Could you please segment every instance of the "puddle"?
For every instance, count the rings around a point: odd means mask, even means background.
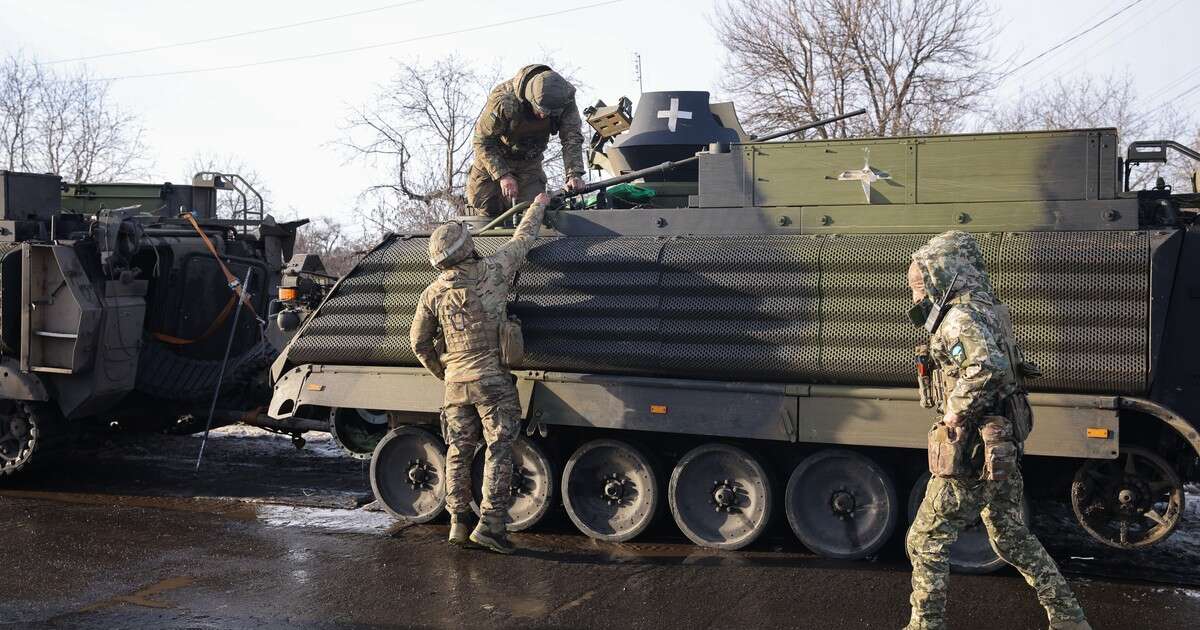
[[[82,608],[79,612],[90,612],[123,604],[128,604],[140,607],[162,609],[173,608],[172,604],[157,597],[165,592],[183,588],[192,584],[194,580],[188,576],[179,576],[166,579],[129,594],[114,597]]]

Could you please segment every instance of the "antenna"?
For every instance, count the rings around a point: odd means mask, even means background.
[[[635,77],[639,87],[639,95],[644,93],[643,82],[642,63],[640,53],[635,52],[633,55],[633,68]]]

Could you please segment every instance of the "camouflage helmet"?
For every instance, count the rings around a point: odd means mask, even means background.
[[[574,96],[575,88],[560,75],[552,70],[546,69],[531,76],[526,86],[524,96],[536,111],[550,118],[558,118]]]
[[[464,261],[475,253],[475,247],[470,232],[465,224],[458,222],[448,222],[438,227],[431,236],[429,242],[429,259],[432,266],[438,269],[448,269]]]

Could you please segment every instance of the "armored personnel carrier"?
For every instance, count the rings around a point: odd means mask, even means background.
[[[924,489],[926,433],[933,417],[918,405],[912,351],[922,337],[905,316],[910,301],[904,278],[910,254],[937,232],[966,229],[978,238],[999,297],[1012,309],[1018,338],[1044,376],[1031,383],[1037,425],[1026,446],[1031,490],[1070,504],[1085,531],[1118,549],[1150,546],[1171,535],[1183,513],[1184,481],[1197,478],[1200,408],[1199,338],[1190,331],[1200,316],[1200,286],[1191,274],[1200,262],[1200,229],[1195,223],[1199,194],[1168,189],[1128,190],[1130,170],[1179,150],[1196,160],[1197,152],[1168,141],[1135,143],[1121,157],[1116,129],[800,141],[745,136],[729,104],[713,106],[705,92],[644,93],[633,116],[625,105],[592,108],[594,162],[612,169],[606,185],[638,177],[641,200],[601,192],[594,208],[550,211],[546,230],[519,277],[509,307],[524,323],[527,354],[517,376],[526,427],[515,454],[513,529],[532,527],[559,500],[580,532],[600,540],[630,541],[663,511],[698,545],[729,549],[749,545],[778,517],[814,552],[839,559],[871,556],[902,530]],[[426,234],[400,234],[387,238],[338,284],[276,362],[271,415],[387,416],[360,446],[373,449],[372,478],[378,499],[397,517],[419,522],[435,518],[443,508],[443,447],[437,422],[443,385],[421,369],[408,347],[408,329],[420,291],[436,276],[426,259]],[[952,557],[959,570],[985,571],[1001,564],[979,531],[963,536]],[[488,254],[507,236],[479,231],[478,248]]]
[[[0,171],[0,479],[45,461],[45,453],[72,428],[116,422],[141,428],[168,428],[190,416],[203,428],[220,379],[223,386],[213,414],[224,424],[268,402],[270,391],[265,371],[286,340],[279,331],[263,324],[301,222],[277,223],[252,200],[254,189],[236,175],[201,173],[189,184],[64,184],[58,176]],[[217,216],[217,191],[240,194],[242,202],[230,218]]]

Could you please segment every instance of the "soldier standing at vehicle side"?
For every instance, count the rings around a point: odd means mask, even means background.
[[[559,135],[567,180],[565,189],[572,191],[581,187],[584,170],[582,151],[583,138],[580,115],[575,102],[575,88],[560,75],[545,65],[530,65],[521,69],[514,78],[498,85],[491,92],[475,126],[473,140],[474,162],[468,176],[466,198],[474,213],[480,215],[496,216],[516,203],[531,200],[545,190],[547,180],[543,167],[543,156],[551,135]]]
[[[912,320],[930,332],[929,344],[918,348],[918,373],[924,356],[931,374],[923,383],[923,404],[937,406],[943,417],[930,434],[930,479],[923,502],[907,536],[907,550],[913,566],[910,630],[944,628],[949,549],[963,528],[980,516],[993,546],[1003,560],[1014,566],[1035,590],[1053,629],[1090,629],[1083,611],[1049,555],[1023,522],[1023,482],[1019,467],[1021,444],[1033,423],[1021,383],[1022,373],[1036,374],[1036,366],[1023,361],[1013,338],[1007,311],[995,298],[977,241],[966,232],[950,231],[935,237],[915,253],[907,276],[913,299]],[[936,393],[931,397],[924,395],[928,385]]]
[[[449,542],[460,546],[472,542],[500,553],[511,553],[514,549],[506,535],[512,471],[511,444],[518,434],[521,409],[511,372],[501,362],[499,327],[507,318],[506,299],[516,274],[536,240],[549,197],[543,192],[532,201],[511,239],[492,256],[480,258],[465,224],[453,222],[442,225],[430,236],[429,257],[432,265],[443,272],[421,295],[410,332],[410,342],[415,355],[434,376],[445,381],[443,417],[448,445],[446,480],[447,491],[446,504],[451,516]],[[481,519],[474,531],[469,530],[471,491],[471,464],[481,438],[486,442]],[[440,357],[435,348],[435,339],[441,337],[446,351]]]

